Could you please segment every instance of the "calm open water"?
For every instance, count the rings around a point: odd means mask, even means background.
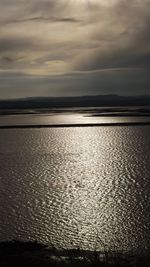
[[[81,247],[87,249],[102,249],[111,248],[116,250],[120,249],[131,250],[141,250],[150,248],[150,126],[131,126],[106,127],[108,126],[96,127],[85,127],[33,129],[0,129],[0,240],[13,239],[37,240],[44,243],[53,244],[59,247]]]

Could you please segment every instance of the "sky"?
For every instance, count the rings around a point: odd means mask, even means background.
[[[150,94],[150,0],[0,0],[0,99],[15,98],[38,96],[66,96],[89,95],[107,94],[136,95]]]

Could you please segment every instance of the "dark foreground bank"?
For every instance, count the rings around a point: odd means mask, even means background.
[[[150,267],[150,257],[148,253],[145,255],[134,255],[130,253],[125,253],[127,254],[122,253],[108,252],[108,251],[103,253],[99,252],[85,251],[79,249],[69,250],[59,250],[52,246],[51,247],[35,242],[23,242],[13,240],[15,241],[1,242],[0,245],[0,267],[10,267],[14,266],[18,267],[22,266],[23,267],[49,267],[54,266],[58,267],[62,266],[67,267],[94,266],[104,267],[126,267],[130,266],[139,267]]]

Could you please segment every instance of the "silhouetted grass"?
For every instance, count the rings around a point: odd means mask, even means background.
[[[138,255],[134,255],[130,253],[126,254],[106,251],[105,252],[89,251],[80,250],[79,248],[67,250],[67,249],[58,250],[53,246],[49,247],[45,245],[36,242],[27,241],[29,242],[24,242],[13,240],[14,241],[0,242],[0,267],[10,267],[14,266],[19,267],[49,267],[53,266],[58,267],[80,267],[84,266],[95,267],[127,267],[131,266],[138,267],[150,267],[150,257],[148,254],[144,256]]]

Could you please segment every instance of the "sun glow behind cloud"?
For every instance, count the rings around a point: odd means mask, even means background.
[[[25,88],[27,83],[29,88],[35,92],[35,88],[39,87],[39,80],[41,77],[41,93],[46,95],[50,94],[54,95],[65,94],[67,95],[96,93],[116,93],[120,90],[123,94],[124,83],[138,92],[143,88],[149,88],[149,82],[147,73],[150,61],[149,34],[150,0],[133,0],[129,2],[125,0],[32,0],[13,0],[0,0],[0,89],[4,95],[8,95],[12,86],[21,95],[26,93],[20,87]],[[134,73],[138,74],[140,81],[136,82]],[[110,90],[113,83],[114,89]]]

